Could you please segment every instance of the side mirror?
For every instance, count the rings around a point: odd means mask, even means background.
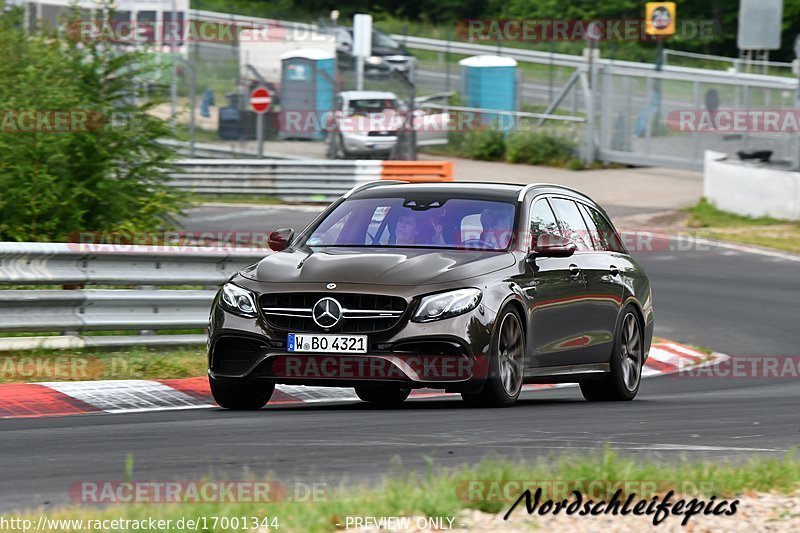
[[[294,236],[294,231],[291,229],[285,228],[287,229],[281,229],[271,232],[268,238],[267,244],[270,249],[277,252],[281,251],[287,248]]]
[[[563,236],[549,233],[544,233],[539,236],[533,249],[529,257],[568,257],[574,254],[577,248],[573,242]]]

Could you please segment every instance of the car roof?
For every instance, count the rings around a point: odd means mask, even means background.
[[[398,98],[395,93],[386,91],[343,91],[339,93],[343,98],[348,100],[359,99],[391,99],[395,100]]]
[[[544,193],[556,193],[588,200],[591,204],[596,205],[588,196],[568,187],[554,184],[538,183],[528,185],[493,182],[447,182],[425,183],[412,183],[400,181],[387,181],[385,182],[374,182],[352,191],[348,196],[362,198],[376,198],[387,194],[392,195],[397,193],[420,194],[429,193],[437,191],[462,194],[466,197],[512,201],[520,200],[530,190],[540,191]]]

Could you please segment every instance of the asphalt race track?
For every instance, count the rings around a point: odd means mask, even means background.
[[[424,467],[430,457],[439,467],[468,463],[493,454],[516,458],[532,458],[565,451],[598,450],[608,444],[624,453],[672,459],[710,457],[729,459],[764,454],[785,454],[800,442],[800,383],[799,379],[703,378],[677,375],[646,379],[636,400],[625,404],[588,404],[576,388],[529,393],[512,409],[467,409],[457,400],[413,400],[397,410],[382,410],[363,404],[269,408],[252,414],[214,409],[0,421],[0,458],[4,474],[0,482],[2,510],[69,503],[69,485],[84,480],[123,480],[126,456],[134,456],[134,478],[143,480],[194,479],[208,475],[239,480],[246,470],[257,475],[313,481],[371,480],[394,470]],[[782,254],[765,254],[700,243],[687,251],[680,246],[636,255],[653,281],[657,335],[735,355],[800,355],[797,296],[800,292],[800,259]],[[287,226],[300,227],[314,215],[314,211],[269,206],[254,208],[205,207],[192,210],[185,226],[191,230],[265,231]]]

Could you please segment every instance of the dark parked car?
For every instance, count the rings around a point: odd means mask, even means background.
[[[268,245],[276,252],[232,277],[216,296],[210,318],[209,374],[212,393],[221,406],[237,409],[259,409],[270,399],[275,383],[354,387],[361,400],[391,405],[404,401],[412,388],[428,387],[461,393],[465,401],[479,405],[508,406],[517,400],[523,383],[577,382],[588,401],[634,399],[653,337],[653,314],[650,282],[641,267],[632,259],[603,209],[579,192],[559,186],[474,183],[441,183],[419,184],[385,181],[358,186],[338,200],[296,236],[291,229],[272,232]]]
[[[383,77],[390,75],[394,70],[405,72],[409,70],[414,59],[408,49],[389,35],[377,29],[373,29],[371,45],[372,55],[366,58],[364,64],[364,71],[367,76]],[[353,28],[339,26],[328,29],[336,36],[337,46],[337,63],[340,68],[350,70],[355,68],[355,57],[353,53]]]

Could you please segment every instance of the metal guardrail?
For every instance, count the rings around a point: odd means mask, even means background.
[[[426,103],[422,103],[419,108],[426,109],[442,110],[454,112],[462,112],[480,114],[499,115],[523,119],[534,119],[578,123],[583,123],[587,122],[586,117],[577,116],[517,111],[502,110],[472,107]]]
[[[452,166],[449,162],[356,160],[297,160],[285,161],[261,159],[233,160],[188,159],[177,162],[182,172],[173,174],[168,183],[173,186],[196,193],[217,194],[268,195],[291,201],[306,201],[331,202],[355,186],[366,182],[383,179],[407,179],[411,181],[451,181]]]
[[[236,142],[229,142],[227,146],[215,144],[201,143],[195,143],[193,156],[192,157],[190,143],[186,142],[169,139],[161,139],[161,144],[174,148],[177,154],[183,157],[201,159],[251,159],[257,157],[257,152],[241,149]],[[270,159],[290,160],[302,158],[279,154],[267,153],[264,155]]]
[[[574,55],[546,52],[505,46],[498,50],[497,44],[488,45],[455,41],[450,41],[397,34],[392,34],[393,38],[403,43],[409,48],[444,53],[476,55],[482,54],[507,56],[521,62],[525,62],[583,69],[588,67],[587,59],[581,55]],[[705,78],[712,78],[716,81],[731,80],[742,80],[772,82],[787,82],[785,77],[707,69],[669,65],[664,65],[662,71],[692,75],[699,75]],[[593,61],[598,67],[607,66],[613,66],[635,70],[652,72],[655,68],[653,64],[596,57]],[[797,85],[797,80],[788,79],[789,84]]]
[[[270,252],[264,249],[206,247],[183,244],[171,246],[112,245],[72,243],[13,243],[0,243],[0,285],[80,285],[89,284],[112,285],[219,285],[240,269],[259,260]]]
[[[86,290],[0,290],[0,312],[4,317],[0,324],[0,332],[104,331],[113,330],[157,330],[198,329],[207,326],[209,310],[216,290],[181,290],[90,289]]]
[[[186,159],[178,162],[181,172],[171,175],[170,185],[193,192],[211,194],[247,194],[275,196],[292,201],[321,201],[328,202],[340,196],[359,183],[381,179],[381,161],[340,161],[318,160],[284,161],[263,159],[221,160]]]
[[[54,243],[0,243],[0,286],[39,285],[85,286],[92,285],[146,286],[141,289],[93,289],[57,290],[0,289],[0,333],[23,332],[54,332],[68,335],[40,337],[0,337],[0,350],[19,350],[37,348],[71,348],[102,346],[197,344],[205,341],[205,335],[136,335],[134,331],[200,329],[206,326],[214,289],[243,267],[256,262],[268,254],[266,249],[207,247],[188,245],[162,246],[112,245]],[[131,335],[79,337],[76,332],[131,331]],[[156,289],[157,286],[193,285],[210,288],[197,290]]]

